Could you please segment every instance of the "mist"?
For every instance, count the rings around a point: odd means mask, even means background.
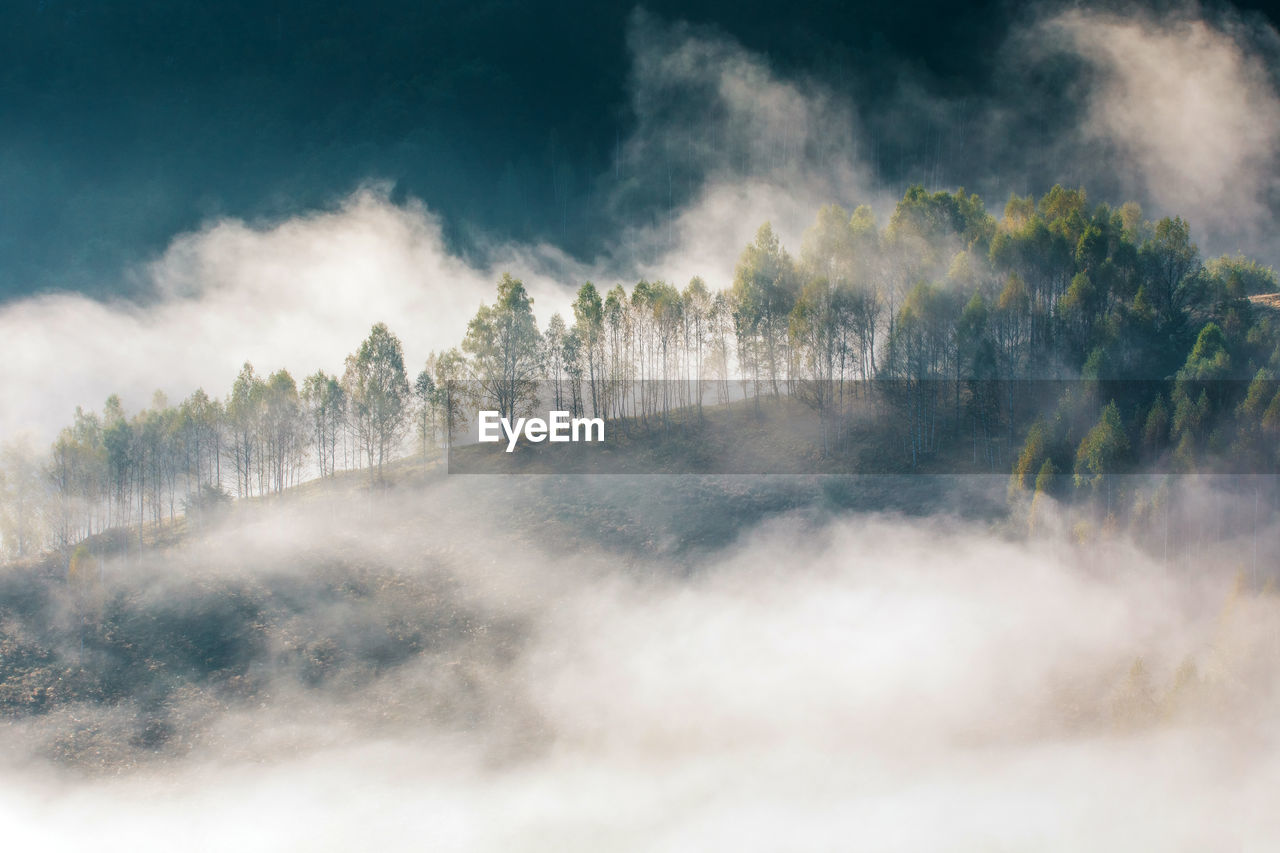
[[[1083,144],[1094,141],[1105,146],[1122,190],[1161,210],[1178,210],[1228,249],[1270,248],[1267,223],[1273,221],[1278,145],[1280,141],[1280,98],[1276,91],[1275,29],[1231,18],[1214,22],[1199,16],[1194,6],[1159,21],[1139,14],[1131,18],[1077,10],[1044,21],[1042,33],[1084,59],[1099,76],[1085,100],[1087,119],[1078,130]]]
[[[1276,327],[1240,280],[1274,273],[1244,264],[1218,300],[1200,257],[1238,250],[1276,263],[1277,140],[1280,140],[1277,29],[1257,14],[1183,3],[1158,14],[1130,5],[1038,5],[1003,15],[968,72],[943,86],[939,71],[886,45],[847,67],[839,50],[796,63],[794,40],[774,51],[694,13],[628,10],[589,116],[564,123],[588,142],[556,142],[544,159],[529,128],[513,129],[504,167],[475,152],[482,180],[441,155],[446,177],[414,185],[334,150],[309,151],[308,170],[281,176],[273,201],[183,218],[156,244],[131,246],[120,282],[106,263],[91,264],[100,282],[35,277],[0,309],[0,447],[15,502],[60,548],[42,554],[5,542],[15,559],[0,567],[0,822],[14,845],[147,852],[174,848],[247,850],[1044,850],[1267,849],[1280,837],[1271,792],[1280,784],[1280,500],[1264,467],[1250,480],[1167,475],[1274,462]],[[84,492],[85,522],[73,522],[75,486],[52,487],[40,455],[78,407],[96,411],[118,393],[128,413],[147,406],[157,390],[177,401],[198,388],[224,400],[244,362],[300,378],[317,370],[342,375],[345,357],[383,321],[412,381],[430,354],[454,347],[509,272],[533,297],[534,343],[554,312],[574,320],[574,293],[589,279],[600,292],[641,280],[674,284],[675,296],[696,275],[714,292],[730,288],[739,260],[765,221],[782,247],[800,253],[819,209],[840,203],[842,235],[854,234],[848,213],[866,204],[879,227],[910,185],[981,193],[991,233],[1010,194],[1041,196],[1057,182],[1087,192],[1086,216],[1103,201],[1110,230],[1093,265],[1062,277],[1036,309],[1012,262],[1000,271],[953,228],[936,245],[870,249],[868,369],[848,386],[874,381],[915,286],[917,306],[965,298],[931,320],[935,353],[1013,305],[974,339],[1027,350],[1027,364],[1009,366],[1008,422],[961,412],[961,344],[931,367],[942,390],[927,429],[953,427],[953,447],[875,429],[910,409],[872,391],[843,392],[855,375],[841,360],[839,409],[765,393],[758,363],[753,397],[725,354],[722,405],[678,362],[672,382],[696,381],[700,397],[631,412],[618,470],[729,470],[739,426],[743,470],[828,471],[828,476],[565,475],[533,453],[512,455],[538,474],[459,474],[439,446],[435,401],[411,455],[401,416],[399,455],[360,471],[360,447],[346,448],[342,464],[308,459],[314,423],[298,417],[290,474],[263,477],[261,424],[238,446],[195,449],[195,475],[173,468],[170,483],[115,444],[109,466],[105,442]],[[1139,257],[1155,233],[1150,219],[1185,216],[1185,272],[1201,297],[1192,311],[1140,288]],[[1036,310],[1059,324],[1092,373],[1037,363]],[[127,203],[165,184],[131,179],[127,169],[106,184],[128,219]],[[1112,376],[1092,357],[1112,345],[1153,376]],[[341,160],[343,178],[289,194],[290,181]],[[459,70],[462,93],[499,84],[482,61]],[[448,85],[417,81],[412,97],[451,103]],[[1117,343],[1097,330],[1138,328],[1148,337]],[[1030,379],[1025,410],[1014,411],[1012,380]],[[789,364],[783,382],[830,384]],[[359,115],[393,115],[397,93]],[[88,202],[82,215],[107,227],[110,216]],[[496,134],[528,117],[503,113]],[[788,428],[769,433],[761,406]],[[914,251],[919,264],[885,271]],[[437,151],[417,136],[405,150]]]
[[[107,703],[52,699],[44,712],[6,722],[3,808],[12,839],[63,847],[337,849],[373,844],[390,849],[635,849],[778,848],[989,849],[993,846],[1106,849],[1264,846],[1279,828],[1264,800],[1280,768],[1269,712],[1276,698],[1275,646],[1280,615],[1273,593],[1241,589],[1229,561],[1233,542],[1218,542],[1220,558],[1193,572],[1173,572],[1122,536],[1085,546],[1054,534],[1021,541],[987,524],[944,516],[852,515],[783,508],[740,530],[733,542],[677,558],[667,549],[624,553],[602,540],[565,552],[534,518],[511,525],[495,521],[544,490],[574,488],[573,478],[515,488],[490,478],[453,478],[396,496],[288,503],[235,518],[173,550],[104,565],[97,616],[123,607],[156,632],[176,617],[191,635],[211,589],[257,606],[259,650],[213,678],[193,679],[162,662],[132,695]],[[692,478],[640,478],[615,489],[687,494]],[[47,645],[58,629],[9,619],[7,639]],[[50,608],[77,608],[64,586]],[[90,652],[59,649],[65,666]],[[316,664],[327,637],[336,656]]]
[[[396,205],[375,187],[353,195],[336,208],[259,228],[229,220],[177,238],[164,254],[140,271],[154,295],[145,303],[123,300],[103,302],[70,293],[41,296],[0,307],[0,334],[13,355],[0,366],[0,387],[12,402],[0,416],[0,435],[28,430],[47,440],[77,405],[96,410],[110,393],[118,393],[129,407],[145,406],[158,388],[178,400],[199,386],[220,397],[245,360],[267,369],[342,371],[342,360],[376,322],[388,320],[407,338],[410,364],[421,364],[430,349],[455,346],[459,331],[492,290],[498,271],[471,266],[445,249],[438,220],[422,204]],[[569,286],[541,271],[557,260],[554,251],[515,246],[501,267],[524,269],[529,287],[550,306],[568,302]]]
[[[0,305],[0,337],[11,355],[0,363],[0,436],[29,432],[43,444],[79,405],[95,410],[113,392],[132,409],[145,405],[158,388],[176,400],[199,386],[219,397],[247,359],[263,370],[335,371],[372,323],[385,320],[405,339],[409,364],[457,343],[468,319],[504,271],[527,282],[542,321],[567,308],[573,292],[586,279],[606,287],[647,277],[683,284],[697,274],[715,288],[729,283],[738,256],[762,222],[770,221],[785,245],[796,248],[820,206],[870,204],[884,223],[906,184],[963,185],[982,193],[995,213],[1010,193],[1042,192],[1055,182],[1084,186],[1094,201],[1141,201],[1146,215],[1181,214],[1192,223],[1205,253],[1245,251],[1275,261],[1271,239],[1280,99],[1276,92],[1275,29],[1257,19],[1190,6],[1158,19],[1141,10],[1058,12],[1048,5],[1014,23],[996,58],[1003,87],[979,98],[948,99],[928,92],[918,72],[903,63],[887,106],[862,105],[820,76],[781,71],[714,26],[689,24],[637,11],[628,18],[626,98],[632,121],[594,192],[611,233],[592,254],[572,253],[548,240],[526,242],[472,228],[474,250],[462,254],[445,236],[445,224],[428,199],[405,199],[377,180],[316,210],[282,218],[215,218],[193,231],[175,235],[162,253],[130,270],[130,295],[104,299],[68,292],[31,296]],[[938,143],[919,157],[900,140],[908,136]],[[1073,124],[1067,129],[1045,125],[1044,109]]]

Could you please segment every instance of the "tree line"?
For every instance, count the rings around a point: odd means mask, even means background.
[[[299,382],[284,368],[263,377],[247,363],[220,400],[200,389],[175,405],[158,393],[148,409],[129,415],[113,395],[100,413],[78,410],[42,460],[10,444],[0,461],[0,536],[11,555],[64,546],[110,528],[136,528],[203,513],[230,499],[279,493],[304,479],[364,468],[376,482],[413,435],[425,461],[452,441],[477,406],[515,418],[543,405],[646,426],[701,419],[704,406],[746,399],[756,407],[787,398],[814,410],[822,425],[820,452],[838,458],[850,445],[855,412],[872,410],[911,468],[965,453],[979,469],[1013,471],[1014,490],[1062,488],[1060,471],[1079,489],[1096,490],[1107,474],[1160,459],[1178,470],[1203,470],[1229,458],[1274,470],[1280,426],[1280,355],[1274,313],[1249,297],[1278,289],[1274,271],[1239,255],[1202,260],[1185,220],[1145,221],[1137,204],[1090,206],[1084,190],[1056,186],[1040,198],[1012,196],[997,220],[978,196],[963,191],[933,192],[911,187],[882,227],[869,207],[822,207],[793,257],[767,222],[741,253],[728,286],[714,291],[698,276],[681,287],[658,279],[603,291],[590,281],[579,286],[568,317],[555,313],[540,327],[524,283],[504,273],[493,302],[481,305],[455,348],[432,354],[411,380],[399,338],[380,323],[348,358],[341,376],[317,372]]]

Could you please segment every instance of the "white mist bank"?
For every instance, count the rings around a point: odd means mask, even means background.
[[[472,262],[450,253],[428,199],[397,206],[377,190],[364,190],[329,209],[275,222],[215,221],[193,233],[179,234],[153,263],[132,272],[152,295],[146,303],[102,302],[69,293],[30,297],[1,306],[0,440],[30,430],[41,445],[69,422],[76,405],[98,411],[108,395],[118,392],[131,412],[147,404],[157,388],[176,401],[202,386],[212,396],[224,396],[246,359],[264,373],[287,367],[297,378],[321,368],[334,373],[375,322],[386,322],[404,341],[408,363],[416,369],[430,350],[454,346],[504,270],[526,281],[541,323],[568,307],[575,289],[590,278],[603,288],[644,277],[683,285],[697,274],[714,290],[727,285],[743,248],[766,219],[793,251],[823,204],[871,205],[885,222],[903,189],[877,181],[877,139],[867,137],[857,105],[810,78],[789,78],[722,32],[636,13],[629,30],[631,135],[620,142],[611,182],[601,175],[603,211],[617,227],[599,258],[573,259],[554,246],[489,240],[484,261]],[[987,209],[998,215],[1011,187],[1020,193],[1047,191],[1053,180],[1088,189],[1091,201],[1140,200],[1150,218],[1178,214],[1188,218],[1205,253],[1246,250],[1272,263],[1280,108],[1272,46],[1279,38],[1270,26],[1223,13],[1210,16],[1193,4],[1165,17],[1084,9],[1030,18],[1014,27],[997,63],[1006,89],[988,103],[923,98],[910,68],[901,68],[902,86],[890,99],[889,116],[922,113],[948,134],[977,134],[959,168],[974,191],[992,187]],[[1037,102],[1037,68],[1065,54],[1092,70],[1071,96],[1084,121],[1042,151],[1014,135],[1022,104]],[[670,185],[672,164],[691,177],[687,203],[659,217],[632,212],[629,194]],[[1024,186],[1026,173],[1054,175],[1047,186]],[[958,128],[946,125],[951,114],[967,116]]]
[[[789,516],[764,526],[683,578],[655,566],[621,569],[609,554],[578,553],[562,559],[478,530],[435,533],[456,559],[454,580],[464,596],[530,623],[510,666],[472,674],[499,699],[493,713],[462,726],[440,726],[424,714],[419,725],[387,729],[378,720],[383,703],[362,704],[365,721],[342,711],[356,700],[335,691],[280,693],[262,706],[226,714],[214,726],[231,752],[208,748],[157,766],[89,780],[28,763],[10,764],[0,782],[0,818],[9,839],[55,849],[409,850],[991,850],[1268,849],[1280,840],[1280,819],[1268,801],[1280,777],[1280,744],[1274,714],[1280,611],[1275,596],[1233,591],[1231,573],[1210,565],[1197,577],[1175,576],[1121,541],[1081,549],[1058,541],[1030,545],[999,540],[984,528],[943,522],[848,518],[819,525]],[[375,560],[414,560],[420,544],[397,538],[375,518],[356,544],[327,519],[259,524],[241,538],[275,565],[343,543]],[[410,662],[384,676],[375,691],[402,712],[434,672]],[[176,571],[199,570],[199,554]]]
[[[376,189],[355,193],[337,209],[261,226],[227,220],[176,238],[167,251],[140,273],[150,282],[156,294],[148,304],[104,303],[76,294],[42,295],[0,307],[0,335],[8,356],[0,362],[0,438],[30,430],[42,441],[51,441],[58,428],[68,423],[76,406],[99,411],[108,395],[119,392],[129,412],[148,405],[156,388],[177,402],[201,386],[213,397],[224,397],[245,360],[264,373],[287,367],[298,380],[318,369],[341,374],[344,357],[358,346],[374,323],[386,321],[404,341],[409,369],[417,371],[430,350],[455,347],[480,303],[491,300],[501,269],[519,269],[543,308],[569,302],[569,286],[542,273],[546,260],[532,257],[540,247],[521,247],[495,253],[493,269],[473,267],[446,249],[438,220],[421,204],[396,205]]]

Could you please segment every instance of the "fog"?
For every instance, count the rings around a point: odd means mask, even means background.
[[[237,501],[222,521],[140,555],[119,552],[73,578],[63,560],[6,567],[0,578],[0,653],[16,674],[0,685],[0,823],[13,847],[144,851],[173,849],[710,850],[1267,849],[1280,835],[1272,794],[1280,782],[1280,738],[1275,725],[1280,609],[1270,578],[1280,530],[1258,517],[1205,534],[1225,497],[1186,492],[1174,528],[1196,542],[1156,556],[1149,540],[1058,510],[1047,495],[1004,516],[942,481],[848,482],[855,513],[814,477],[422,477],[376,492],[356,472],[277,500]],[[603,194],[616,234],[595,258],[574,258],[557,246],[482,238],[479,258],[453,253],[429,199],[403,201],[377,183],[307,214],[269,221],[212,220],[134,271],[145,299],[105,301],[65,292],[0,304],[0,439],[26,432],[43,446],[79,405],[97,409],[113,391],[134,411],[159,387],[177,400],[200,386],[222,397],[246,359],[264,371],[334,371],[379,320],[402,338],[411,375],[431,351],[455,345],[504,270],[528,283],[540,322],[567,308],[577,285],[704,276],[712,289],[728,284],[739,252],[766,219],[794,252],[820,204],[870,204],[884,223],[903,187],[881,177],[890,114],[869,118],[820,80],[785,74],[717,30],[635,14],[629,35],[631,136],[621,140]],[[960,103],[920,91],[905,67],[894,102],[939,124],[964,114],[970,178],[993,212],[1032,175],[1086,185],[1091,201],[1139,199],[1148,215],[1188,215],[1205,252],[1246,248],[1270,257],[1278,125],[1272,29],[1189,5],[1173,16],[1043,9],[1024,18],[1001,51],[1010,79],[995,97]],[[1039,70],[1067,56],[1079,73],[1063,97],[1084,121],[1044,149],[1016,137]],[[969,488],[1005,494],[1005,474]],[[953,175],[920,168],[931,190]]]
[[[120,393],[128,409],[145,406],[157,388],[178,400],[198,387],[221,397],[246,359],[265,372],[287,366],[297,377],[322,368],[334,373],[374,322],[386,321],[404,341],[409,366],[418,366],[430,350],[453,346],[503,270],[526,280],[541,322],[567,307],[575,288],[588,278],[605,287],[649,276],[682,284],[700,274],[713,289],[728,284],[742,248],[767,219],[793,253],[821,204],[871,204],[884,223],[903,188],[878,179],[894,135],[934,136],[954,154],[950,167],[920,163],[919,176],[931,189],[948,180],[985,193],[989,209],[998,214],[1009,192],[1043,192],[1054,179],[1087,187],[1093,200],[1141,200],[1148,216],[1179,214],[1189,217],[1204,252],[1247,250],[1274,261],[1270,240],[1280,105],[1274,82],[1276,33],[1265,24],[1191,6],[1159,19],[1142,12],[1042,11],[1017,25],[1000,53],[1002,87],[989,97],[954,101],[924,94],[905,65],[890,109],[870,119],[819,79],[784,75],[718,30],[636,13],[629,28],[631,134],[618,145],[613,169],[599,181],[615,236],[597,257],[578,260],[550,243],[526,244],[480,237],[481,260],[466,260],[448,250],[430,199],[396,202],[376,183],[313,213],[275,221],[218,220],[175,238],[163,254],[133,271],[144,300],[99,301],[73,292],[29,297],[0,306],[0,338],[7,346],[0,368],[0,436],[30,430],[40,444],[50,439],[78,405],[97,410],[110,393]],[[1041,100],[1081,119],[1076,129],[1044,139],[1031,135]],[[1066,85],[1053,62],[1066,54],[1088,71]]]
[[[574,479],[455,477],[389,498],[350,494],[253,509],[173,550],[108,562],[92,591],[50,587],[60,618],[10,617],[6,642],[61,643],[59,667],[98,659],[73,647],[77,607],[92,637],[98,620],[145,647],[132,692],[104,702],[53,696],[42,712],[8,720],[0,810],[10,838],[54,848],[241,849],[739,849],[1155,849],[1265,847],[1280,829],[1266,799],[1280,772],[1273,716],[1280,614],[1273,592],[1237,582],[1235,557],[1249,545],[1221,541],[1195,570],[1166,567],[1120,535],[1081,545],[1058,533],[1024,541],[987,522],[778,508],[721,548],[619,547],[596,525],[568,540],[567,511],[550,518],[534,499],[577,486]],[[261,639],[224,669],[194,677],[165,656],[166,631],[197,639],[209,611],[227,633],[252,622]],[[608,488],[646,521],[643,494],[688,508],[695,478],[642,478],[582,489],[577,510],[588,515]],[[747,478],[725,478],[707,487],[725,496]],[[210,605],[254,606],[246,622]],[[694,501],[709,518],[727,507],[704,496]]]
[[[394,205],[375,187],[349,198],[336,209],[257,228],[240,222],[219,222],[197,233],[178,237],[165,253],[140,273],[151,281],[156,296],[149,303],[101,302],[73,294],[40,296],[0,308],[0,334],[10,355],[0,367],[0,388],[13,404],[0,415],[0,435],[27,428],[48,439],[78,405],[97,409],[110,393],[120,393],[128,408],[144,407],[157,387],[176,400],[203,386],[212,396],[222,396],[246,359],[266,371],[288,366],[298,377],[318,369],[341,373],[343,361],[376,322],[388,321],[405,340],[409,366],[420,365],[430,349],[454,347],[480,302],[490,299],[498,271],[473,268],[445,251],[438,222],[422,204]],[[502,268],[520,269],[541,304],[564,302],[569,287],[539,274],[533,247],[508,254]]]
[[[820,205],[875,203],[888,212],[894,200],[886,189],[876,186],[858,149],[860,135],[854,106],[814,79],[784,79],[771,70],[767,61],[713,30],[665,22],[640,12],[633,15],[628,42],[633,59],[630,87],[636,129],[619,152],[618,171],[624,177],[611,197],[614,214],[625,224],[611,254],[628,259],[646,276],[682,283],[699,274],[714,288],[730,284],[736,259],[762,222],[770,221],[784,243],[798,251],[803,230],[810,226]],[[626,213],[648,201],[670,199],[674,193],[687,201],[656,222],[636,221]]]
[[[1176,211],[1230,249],[1260,249],[1270,237],[1280,145],[1280,97],[1276,92],[1275,30],[1229,18],[1212,23],[1199,16],[1194,6],[1160,19],[1140,14],[1128,17],[1074,10],[1046,21],[1041,31],[1049,44],[1058,44],[1085,59],[1098,75],[1095,85],[1085,96],[1087,120],[1079,128],[1080,142],[1102,142],[1123,191],[1164,211]]]

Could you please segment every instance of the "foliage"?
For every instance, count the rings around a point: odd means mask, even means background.
[[[343,383],[350,401],[350,409],[357,436],[361,442],[371,471],[381,478],[384,464],[392,455],[404,431],[410,400],[410,394],[401,342],[382,322],[373,326],[369,335],[354,355],[348,357]]]
[[[1124,455],[1129,449],[1129,442],[1115,402],[1111,400],[1104,409],[1098,422],[1081,441],[1076,453],[1074,480],[1077,487],[1088,485],[1096,489],[1105,476],[1115,472]]]
[[[504,273],[498,287],[497,300],[490,305],[482,305],[468,326],[461,348],[471,359],[471,371],[486,401],[505,418],[513,418],[526,412],[536,392],[536,380],[540,371],[540,337],[532,310],[533,302],[522,282]]]
[[[46,454],[9,452],[0,485],[0,544],[11,553],[70,546],[103,529],[157,527],[215,488],[242,498],[280,492],[307,477],[367,466],[375,477],[398,455],[411,422],[426,463],[435,448],[451,446],[470,409],[482,406],[516,418],[543,404],[672,431],[677,408],[695,410],[703,423],[703,404],[749,397],[757,419],[767,401],[792,396],[817,414],[816,454],[854,470],[856,434],[911,468],[968,464],[981,471],[1011,471],[1010,493],[1033,490],[1042,471],[1071,471],[1080,488],[1072,500],[1095,500],[1104,475],[1121,465],[1172,466],[1179,470],[1275,470],[1280,429],[1280,321],[1254,296],[1277,289],[1275,271],[1239,255],[1202,262],[1187,221],[1175,216],[1148,223],[1137,204],[1096,204],[1079,188],[1054,186],[1041,196],[1010,196],[998,220],[968,192],[908,188],[883,227],[868,207],[821,207],[794,258],[768,222],[742,250],[725,289],[696,276],[683,287],[657,278],[605,290],[588,281],[576,286],[570,316],[556,314],[540,329],[524,282],[504,272],[493,302],[481,305],[457,348],[431,354],[410,387],[400,341],[381,323],[348,359],[342,378],[318,370],[298,384],[285,369],[263,374],[246,362],[221,400],[199,389],[176,406],[159,397],[132,415],[112,396],[100,412],[78,411]]]

